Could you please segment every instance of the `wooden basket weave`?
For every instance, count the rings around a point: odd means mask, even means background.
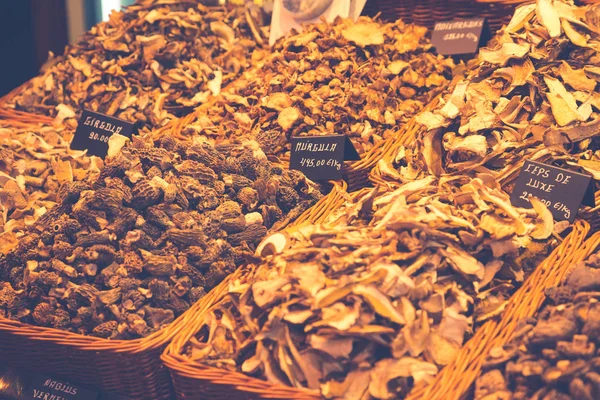
[[[517,5],[525,2],[528,0],[379,0],[379,7],[383,18],[387,20],[392,20],[401,19],[407,23],[413,23],[431,28],[439,21],[468,18],[481,17],[486,17],[493,33],[509,22]]]
[[[202,315],[206,309],[220,298],[222,288],[230,278],[212,290],[169,326],[146,338],[133,340],[110,340],[25,324],[0,317],[0,362],[11,366],[49,374],[53,376],[91,387],[122,394],[135,399],[174,399],[173,387],[167,370],[161,362],[160,357],[166,346],[180,331],[192,325],[198,315]],[[290,230],[303,224],[321,222],[330,212],[338,207],[346,196],[346,185],[342,183],[333,183],[333,190],[286,228]]]
[[[464,346],[455,360],[443,369],[436,377],[433,383],[427,386],[415,387],[407,399],[413,400],[434,399],[445,400],[460,399],[479,373],[483,360],[490,348],[494,346],[503,328],[510,324],[504,320],[514,321],[530,312],[537,304],[541,304],[544,289],[561,280],[571,264],[587,257],[593,251],[591,244],[582,245],[590,229],[588,222],[577,221],[573,227],[572,231],[564,240],[535,270],[525,283],[512,297],[501,321],[491,320],[477,329],[475,334]],[[207,366],[191,361],[183,355],[186,344],[197,332],[200,328],[205,314],[199,314],[191,325],[182,330],[165,350],[162,360],[171,372],[178,399],[238,399],[242,400],[281,399],[316,400],[321,398],[320,393],[273,384],[240,373]],[[221,299],[229,290],[224,282],[218,289]],[[239,279],[245,274],[240,270],[231,279]],[[364,194],[364,190],[349,195],[350,198]],[[596,239],[600,244],[600,236]]]

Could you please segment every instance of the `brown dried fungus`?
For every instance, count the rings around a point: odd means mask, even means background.
[[[362,154],[394,134],[399,127],[424,107],[438,91],[445,87],[451,78],[454,65],[452,60],[435,54],[429,41],[426,28],[397,22],[385,23],[362,16],[357,22],[339,18],[331,23],[324,22],[307,26],[304,32],[291,34],[279,40],[261,65],[248,71],[212,102],[201,108],[197,118],[186,126],[182,132],[185,137],[201,134],[218,143],[227,139],[235,140],[249,136],[258,141],[267,155],[282,156],[289,152],[289,137],[300,135],[347,134]]]
[[[600,345],[600,253],[596,253],[587,260],[575,266],[564,284],[547,290],[547,299],[545,304],[535,317],[524,321],[518,326],[510,343],[503,347],[492,349],[484,365],[484,372],[476,381],[474,397],[477,400],[490,399],[511,399],[515,400],[536,399],[542,400],[565,399],[591,400],[600,398],[600,353],[598,349]]]
[[[182,146],[170,137],[163,138],[161,146],[147,145],[135,136],[133,143],[107,159],[97,178],[63,185],[58,192],[59,204],[44,214],[19,242],[15,250],[0,258],[0,316],[28,323],[111,339],[130,339],[144,337],[162,328],[185,311],[243,262],[245,255],[251,254],[270,229],[279,229],[297,217],[321,197],[321,189],[296,171],[288,171],[268,162],[256,143],[219,148],[204,144]]]
[[[0,121],[0,253],[6,253],[15,247],[19,239],[27,235],[28,228],[39,218],[58,203],[57,195],[62,187],[98,174],[103,165],[102,158],[86,156],[85,152],[69,150],[69,145],[74,132],[67,128],[57,128],[46,125],[30,125],[26,126]]]
[[[121,11],[113,11],[108,22],[101,22],[80,38],[76,44],[67,47],[63,55],[51,58],[44,67],[41,74],[28,83],[24,91],[12,99],[9,106],[19,110],[56,117],[60,120],[67,119],[71,126],[84,107],[136,123],[141,127],[148,128],[160,127],[176,117],[184,115],[213,95],[239,75],[259,53],[254,51],[261,47],[266,36],[262,12],[259,8],[226,6],[207,7],[199,0],[141,0]]]
[[[398,151],[394,165],[403,179],[413,179],[426,172],[438,176],[445,174],[489,171],[505,182],[515,176],[524,158],[563,165],[568,162],[577,164],[582,158],[582,165],[596,174],[600,173],[597,156],[590,157],[598,148],[597,134],[600,127],[600,98],[596,89],[600,76],[600,59],[597,52],[600,47],[600,27],[597,22],[600,7],[578,7],[565,0],[539,0],[518,7],[511,21],[479,54],[477,62],[472,63],[465,79],[457,83],[450,92],[444,95],[439,106],[435,110],[422,112],[416,118],[422,128],[413,144]],[[383,165],[386,174],[394,174],[392,167]]]
[[[260,255],[268,255],[264,263],[251,268],[247,276],[230,284],[229,293],[209,311],[198,334],[186,345],[185,354],[189,359],[210,366],[239,371],[273,383],[319,391],[325,398],[348,399],[394,399],[404,397],[415,384],[429,382],[438,371],[453,359],[476,325],[499,314],[530,263],[540,261],[552,247],[552,220],[540,202],[540,212],[512,207],[508,197],[494,181],[482,176],[474,179],[464,178],[443,182],[432,176],[406,184],[393,191],[367,190],[348,202],[324,225],[304,227],[291,237],[281,234],[270,236],[257,248]],[[285,251],[274,255],[277,248]]]

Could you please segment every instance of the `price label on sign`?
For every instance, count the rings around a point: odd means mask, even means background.
[[[512,204],[519,207],[531,208],[529,197],[534,196],[544,203],[551,212],[555,220],[567,220],[572,223],[576,216],[580,205],[584,204],[593,207],[595,204],[594,199],[593,180],[591,176],[533,161],[527,160],[524,164],[511,195]]]
[[[461,20],[445,21],[436,23],[432,35],[432,44],[436,49],[437,53],[445,55],[463,55],[476,53],[480,47],[488,41],[491,35],[485,18],[474,18]]]
[[[119,134],[131,138],[134,131],[134,124],[123,120],[85,109],[80,119],[70,147],[74,150],[87,150],[89,155],[105,157],[108,151],[108,141],[113,134]]]
[[[291,140],[292,147],[290,161],[290,169],[300,170],[310,179],[315,181],[320,180],[337,180],[342,178],[344,162],[346,160],[359,160],[360,158],[351,141],[344,135],[328,135],[326,136],[313,136],[293,137]]]

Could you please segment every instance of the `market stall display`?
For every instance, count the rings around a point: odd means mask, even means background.
[[[595,398],[600,396],[595,336],[600,260],[600,215],[596,206],[583,209],[575,223],[555,220],[545,201],[529,196],[532,208],[517,208],[509,196],[525,160],[537,161],[600,177],[600,111],[599,6],[582,7],[569,0],[538,0],[519,5],[505,27],[468,63],[435,54],[426,28],[402,21],[384,22],[379,17],[316,23],[280,39],[272,49],[263,48],[267,32],[261,8],[247,1],[212,7],[199,0],[140,0],[94,28],[47,65],[41,75],[0,101],[0,116],[16,118],[0,122],[0,360],[134,398],[287,399],[442,399],[473,395],[474,399],[511,398]],[[346,134],[363,158],[345,166],[343,182],[316,184],[289,166],[291,137]],[[141,136],[112,135],[105,160],[68,147],[83,107],[137,123]],[[441,18],[439,2],[414,3],[412,19]],[[456,16],[480,4],[492,1],[456,2]],[[24,124],[22,112],[54,117]],[[374,165],[372,187],[362,188]]]
[[[215,149],[209,145],[182,146],[165,136],[161,148],[138,141],[107,160],[96,180],[64,184],[58,193],[58,205],[44,214],[20,241],[16,249],[1,260],[2,293],[0,307],[4,318],[113,339],[130,339],[147,336],[170,323],[243,262],[244,254],[253,250],[270,229],[280,229],[299,216],[322,196],[320,188],[296,171],[287,171],[269,163],[256,145]]]
[[[374,398],[394,398],[406,396],[414,384],[428,383],[442,367],[452,361],[475,327],[501,313],[514,289],[545,257],[554,245],[552,216],[540,202],[535,203],[537,211],[512,208],[505,193],[484,177],[471,180],[467,177],[442,182],[430,177],[406,184],[391,192],[366,189],[344,205],[325,225],[300,230],[298,241],[290,246],[288,238],[276,235],[263,244],[265,249],[283,251],[230,284],[228,293],[207,312],[194,327],[187,343],[175,342],[165,353],[196,369],[196,376],[199,381],[216,375],[212,369],[237,371],[227,379],[234,385],[244,386],[240,373],[266,381],[260,392],[287,386],[301,389],[298,395],[308,394],[302,390],[316,391],[327,398],[360,398],[368,394]],[[253,381],[251,385],[259,387],[261,383]]]
[[[86,108],[137,123],[138,127],[151,129],[162,126],[176,117],[184,115],[214,95],[249,66],[263,44],[266,36],[262,11],[259,7],[217,6],[204,6],[200,0],[175,1],[141,0],[121,11],[114,11],[108,21],[99,23],[79,39],[76,44],[67,47],[63,55],[50,58],[39,76],[28,82],[14,94],[3,100],[3,106],[19,111],[52,116],[73,126],[82,109]]]

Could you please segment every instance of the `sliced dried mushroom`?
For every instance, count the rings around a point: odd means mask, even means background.
[[[180,137],[188,140],[199,134],[218,143],[228,140],[235,141],[245,137],[256,139],[268,155],[284,156],[289,153],[289,137],[300,135],[347,134],[361,154],[396,133],[398,126],[407,121],[449,83],[454,65],[451,59],[435,55],[426,34],[426,28],[405,24],[401,21],[386,24],[363,16],[357,21],[338,19],[331,23],[320,23],[307,26],[303,33],[292,34],[279,40],[262,63],[248,71],[212,102],[201,108],[196,119],[186,124]],[[400,41],[411,49],[398,49]]]
[[[24,91],[11,99],[9,106],[19,110],[52,116],[73,126],[83,107],[136,123],[141,128],[161,127],[173,119],[185,115],[212,95],[217,93],[250,65],[253,58],[260,59],[259,51],[266,35],[265,21],[260,9],[252,5],[246,6],[204,6],[200,0],[182,1],[141,0],[121,11],[112,11],[108,21],[99,23],[81,37],[76,44],[67,47],[62,56],[51,57],[38,76],[27,84]]]
[[[163,143],[170,151],[134,136],[131,146],[123,147],[114,157],[108,157],[98,176],[85,181],[64,183],[58,191],[57,205],[42,216],[23,233],[15,248],[0,259],[0,316],[25,322],[111,339],[130,339],[144,337],[160,329],[180,315],[243,262],[246,254],[251,254],[268,230],[284,227],[287,219],[299,215],[320,198],[322,188],[295,171],[287,171],[267,161],[254,142],[217,151],[208,144],[180,145],[173,151],[171,138],[165,137]],[[294,193],[297,200],[291,209],[281,210],[278,205],[278,191],[257,191],[251,187],[274,187]],[[2,192],[19,189],[19,178],[9,178]],[[232,173],[240,174],[239,185],[234,188],[227,185]],[[259,194],[249,204],[242,195],[249,190]],[[257,211],[269,206],[276,211],[265,218]],[[25,160],[15,151],[15,165]],[[31,143],[42,138],[28,133]],[[14,194],[10,199],[15,203],[22,200]],[[51,165],[34,167],[51,171]],[[197,157],[209,153],[214,157]],[[35,155],[35,146],[28,148]]]
[[[275,383],[320,391],[325,398],[361,399],[366,398],[391,399],[404,397],[414,385],[429,382],[442,367],[452,361],[474,328],[474,320],[482,321],[504,306],[516,280],[506,276],[522,267],[518,259],[531,243],[540,243],[542,254],[547,254],[555,242],[544,229],[544,242],[538,242],[531,235],[541,233],[538,227],[554,224],[542,206],[538,211],[511,207],[506,194],[491,179],[460,177],[444,184],[430,177],[402,185],[397,190],[370,189],[348,201],[323,226],[305,226],[286,236],[278,234],[268,238],[258,249],[261,255],[268,255],[263,263],[250,267],[248,272],[208,314],[195,337],[185,346],[185,354],[196,362],[245,373]],[[515,228],[508,231],[484,229],[482,221],[492,216]],[[496,256],[493,248],[498,241],[508,241],[514,248]]]
[[[445,94],[436,109],[418,114],[417,120],[421,127],[416,139],[406,148],[399,149],[395,166],[402,175],[411,177],[425,173],[440,175],[470,171],[474,174],[485,169],[498,177],[502,184],[510,183],[517,174],[524,158],[562,165],[577,165],[580,159],[582,171],[587,163],[593,173],[598,172],[598,136],[600,124],[600,104],[596,90],[600,75],[595,74],[600,37],[596,25],[598,7],[579,7],[566,0],[538,0],[536,4],[525,4],[518,7],[510,23],[480,52],[478,60],[467,69],[465,78]]]

